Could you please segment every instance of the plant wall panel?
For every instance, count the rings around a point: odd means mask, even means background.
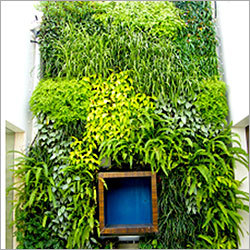
[[[115,240],[101,240],[98,216],[97,189],[97,176],[100,171],[151,171],[157,173],[158,215],[159,232],[146,235],[140,239],[140,248],[237,248],[239,244],[238,230],[241,217],[238,213],[239,209],[249,210],[242,202],[248,199],[248,194],[238,190],[241,182],[234,179],[235,160],[247,165],[246,153],[239,147],[232,147],[233,136],[231,132],[231,125],[227,121],[228,109],[226,95],[226,85],[221,78],[221,71],[216,51],[217,41],[210,1],[144,2],[55,2],[51,1],[38,4],[44,13],[39,35],[41,59],[40,81],[31,98],[30,103],[31,110],[38,121],[38,132],[35,139],[21,158],[15,174],[21,181],[21,186],[14,186],[20,194],[16,206],[16,233],[20,248],[110,248],[116,244]],[[101,163],[104,158],[111,160],[111,166],[104,168]]]

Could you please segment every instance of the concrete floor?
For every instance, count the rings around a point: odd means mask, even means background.
[[[138,249],[138,245],[140,244],[137,243],[121,243],[118,245],[118,249]]]

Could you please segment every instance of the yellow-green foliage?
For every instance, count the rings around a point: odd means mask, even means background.
[[[66,124],[71,122],[82,121],[86,120],[87,111],[89,104],[90,91],[91,87],[87,81],[83,79],[78,81],[73,79],[74,80],[54,79],[48,79],[46,80],[41,80],[32,95],[30,102],[30,106],[34,116],[38,117],[42,116],[46,116],[48,120],[52,120],[55,125],[61,125]]]
[[[91,98],[91,103],[88,117],[87,118],[88,124],[86,125],[87,131],[87,135],[91,134],[92,138],[95,138],[98,145],[99,145],[104,141],[108,139],[123,139],[128,140],[132,131],[136,128],[138,129],[136,122],[146,109],[150,113],[152,113],[154,109],[153,97],[149,97],[142,93],[136,94],[132,84],[132,79],[128,78],[127,72],[122,72],[118,74],[112,74],[107,80],[97,79],[93,86],[93,94]]]
[[[142,124],[141,120],[144,115],[153,115],[154,111],[154,105],[153,101],[156,97],[150,97],[143,94],[136,94],[132,85],[132,80],[128,77],[127,72],[121,72],[117,74],[112,73],[108,79],[104,80],[101,78],[93,79],[89,78],[89,83],[92,87],[92,91],[88,113],[86,126],[86,130],[83,136],[82,142],[78,140],[77,144],[82,144],[81,156],[79,156],[79,148],[76,148],[75,153],[71,151],[71,161],[76,157],[75,163],[83,163],[87,165],[89,169],[94,170],[99,169],[100,162],[101,158],[95,154],[101,148],[108,142],[113,141],[119,142],[120,146],[116,149],[116,154],[118,154],[122,147],[123,150],[123,160],[128,162],[131,161],[131,167],[132,165],[132,156],[135,152],[131,148],[129,149],[122,143],[125,142],[131,147],[135,146],[135,142],[143,138],[139,138],[142,134]],[[121,163],[117,160],[117,163],[120,167]],[[125,152],[126,148],[129,152]]]
[[[202,83],[200,87],[201,89],[199,94],[198,95],[197,100],[195,103],[198,112],[200,113],[206,124],[214,124],[214,126],[220,126],[225,120],[228,114],[228,110],[226,94],[226,89],[225,82],[215,79],[211,79],[203,82]]]

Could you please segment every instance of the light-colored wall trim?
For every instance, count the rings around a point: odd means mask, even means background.
[[[14,150],[17,151],[24,153],[25,153],[25,145],[24,141],[25,137],[25,133],[23,132],[19,132],[15,133],[15,139]],[[16,249],[18,244],[17,245],[16,237],[13,237],[13,248]],[[14,161],[15,165],[17,162],[16,158],[20,157],[20,154],[16,153],[14,153]],[[17,199],[17,193],[14,189],[14,199]],[[13,218],[15,218],[15,210],[13,210]],[[14,233],[16,231],[16,227],[14,225],[13,230]],[[14,178],[14,182],[17,182],[18,180]],[[15,166],[15,169],[17,169],[17,166]],[[17,186],[18,188],[18,185]]]
[[[5,124],[6,128],[14,132],[21,132],[21,133],[25,131],[21,129],[16,126],[8,121],[5,121]]]
[[[243,119],[234,125],[235,128],[245,128],[248,124],[249,126],[249,115],[247,116]]]
[[[6,128],[6,129],[10,130],[15,133],[14,138],[14,150],[20,152],[25,153],[26,147],[26,135],[24,131],[11,123],[7,121],[5,122]],[[14,155],[14,164],[18,163],[17,162],[17,158],[21,155],[15,152]],[[13,237],[13,248],[16,249],[17,245],[16,237]],[[13,191],[14,201],[17,197],[17,192],[15,190]],[[15,225],[13,228],[13,232],[17,231],[16,230]],[[15,212],[13,209],[13,219],[15,216]],[[16,179],[12,180],[15,182],[18,180]],[[4,148],[6,142],[4,140]],[[13,168],[17,169],[17,165]],[[5,200],[5,205],[6,203],[6,198]],[[4,190],[6,188],[5,186]],[[6,178],[5,176],[4,178]],[[6,225],[5,226],[6,228]]]

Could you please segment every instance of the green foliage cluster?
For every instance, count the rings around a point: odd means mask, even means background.
[[[63,22],[65,16],[70,14],[72,10],[68,10],[66,3],[57,4],[56,6],[48,3],[44,3],[44,23],[39,34],[43,66],[41,74],[43,78],[52,77],[82,78],[90,75],[101,74],[105,79],[110,75],[110,69],[118,71],[124,71],[129,70],[130,76],[133,80],[137,92],[143,92],[149,95],[153,94],[157,95],[164,90],[172,91],[173,85],[177,86],[190,87],[190,72],[185,69],[183,64],[178,61],[178,52],[174,45],[171,41],[175,39],[178,44],[177,38],[178,32],[184,25],[179,15],[178,9],[174,8],[173,4],[168,2],[164,3],[156,3],[156,10],[166,12],[161,18],[165,15],[167,20],[161,24],[167,27],[171,27],[171,34],[158,36],[150,34],[158,29],[159,25],[151,27],[148,31],[145,26],[143,31],[138,29],[138,25],[129,24],[129,28],[126,28],[131,17],[129,13],[124,10],[133,8],[138,15],[137,19],[141,19],[145,20],[152,16],[152,9],[155,3],[133,3],[134,2],[100,4],[96,1],[88,5],[83,4],[84,7],[79,9],[76,4],[73,8],[75,12],[79,14],[79,21],[73,17],[69,22]],[[115,22],[110,20],[108,13],[117,13],[122,10],[123,15],[118,15],[120,21]],[[60,39],[55,35],[55,31],[50,29],[53,27],[60,30]],[[87,15],[86,19],[88,23],[80,21],[81,15]],[[97,24],[101,19],[104,19],[102,25]],[[140,7],[140,12],[136,10],[138,4]],[[48,25],[52,19],[54,24]],[[88,11],[91,5],[93,11]],[[61,11],[62,7],[68,11]],[[191,74],[198,74],[192,70]],[[107,13],[103,12],[105,7]],[[56,10],[56,19],[54,16]],[[53,50],[49,47],[53,46]],[[185,84],[186,80],[189,84]]]
[[[18,231],[16,235],[16,238],[18,242],[22,242],[23,243],[19,244],[18,249],[59,249],[63,247],[64,245],[63,241],[58,238],[52,238],[51,235],[51,230],[43,227],[41,223],[41,216],[37,214],[37,215],[31,218],[30,219],[30,214],[39,211],[39,210],[35,209],[37,210],[28,210],[24,212],[21,212],[16,214],[16,218],[18,221],[22,221],[24,223],[18,224],[17,229]]]
[[[234,170],[236,160],[246,166],[248,162],[246,154],[240,147],[232,147],[233,140],[230,125],[226,121],[228,110],[226,100],[226,92],[225,83],[220,80],[216,47],[216,39],[210,3],[206,1],[178,2],[173,3],[169,2],[42,2],[40,6],[44,15],[39,35],[42,64],[41,73],[42,79],[34,92],[30,101],[31,110],[38,119],[38,134],[26,154],[21,157],[15,174],[21,183],[13,187],[18,191],[19,197],[16,207],[16,220],[19,248],[110,248],[118,243],[111,240],[101,240],[99,231],[97,193],[97,175],[99,171],[116,170],[151,170],[157,172],[158,205],[159,213],[159,233],[147,235],[140,240],[140,248],[237,248],[239,240],[238,230],[241,217],[238,213],[239,209],[249,209],[243,202],[248,200],[248,195],[238,190],[241,182],[234,179]],[[110,159],[112,165],[108,168],[103,167],[103,159]]]
[[[15,189],[18,193],[19,199],[15,206],[15,222],[17,229],[16,237],[19,243],[18,248],[22,249],[27,248],[59,248],[64,245],[60,239],[51,237],[51,230],[43,227],[43,218],[46,211],[50,209],[50,202],[55,200],[54,196],[51,196],[51,185],[50,181],[52,181],[51,177],[53,169],[50,165],[49,154],[47,156],[45,151],[41,149],[41,145],[38,144],[30,147],[29,152],[27,156],[23,155],[18,164],[18,168],[15,172],[15,176],[21,184],[15,187]]]
[[[52,121],[45,119],[40,121],[38,133],[32,145],[29,147],[27,155],[20,157],[17,170],[15,172],[15,176],[18,182],[14,188],[17,192],[19,196],[18,202],[15,204],[16,212],[16,219],[15,223],[17,228],[17,238],[20,243],[19,248],[65,248],[66,240],[71,231],[71,225],[68,221],[69,214],[61,209],[66,206],[71,198],[65,196],[63,187],[69,183],[69,175],[63,173],[63,169],[68,166],[68,156],[70,152],[70,146],[72,142],[72,135],[80,137],[83,126],[81,123],[75,124],[68,124],[69,126],[59,127],[55,127]]]
[[[221,81],[215,80],[217,79],[211,79],[213,80],[205,81],[201,86],[201,91],[195,103],[197,110],[201,115],[201,116],[206,124],[212,124],[216,127],[220,127],[220,126],[225,120],[228,114],[228,109],[226,95],[226,91],[225,83]]]
[[[55,126],[59,126],[64,125],[68,123],[75,123],[79,121],[85,121],[87,114],[87,110],[89,105],[90,91],[90,87],[86,80],[82,79],[81,81],[71,80],[70,81],[58,79],[49,79],[45,80],[41,80],[32,95],[30,102],[30,106],[34,116],[43,120],[44,118],[44,114],[46,114],[46,119],[53,121]]]
[[[178,30],[181,29],[184,24],[183,20],[180,19],[178,9],[173,6],[170,2],[160,2],[154,3],[150,2],[140,3],[142,2],[136,3],[127,1],[119,4],[114,3],[106,3],[102,9],[102,6],[98,6],[98,12],[93,15],[94,19],[102,21],[105,25],[120,26],[122,22],[122,24],[124,29],[136,32],[142,32],[146,31],[150,36],[155,37],[159,37],[164,36],[170,38],[176,38]]]
[[[218,59],[216,51],[216,47],[218,43],[216,35],[215,27],[213,19],[213,13],[209,1],[199,1],[198,3],[194,1],[175,1],[174,5],[182,11],[181,17],[187,26],[183,29],[182,29],[177,41],[177,51],[179,52],[179,56],[183,64],[185,69],[189,72],[195,70],[199,71],[197,76],[200,81],[203,78],[207,79],[214,76],[219,74],[219,70]]]

